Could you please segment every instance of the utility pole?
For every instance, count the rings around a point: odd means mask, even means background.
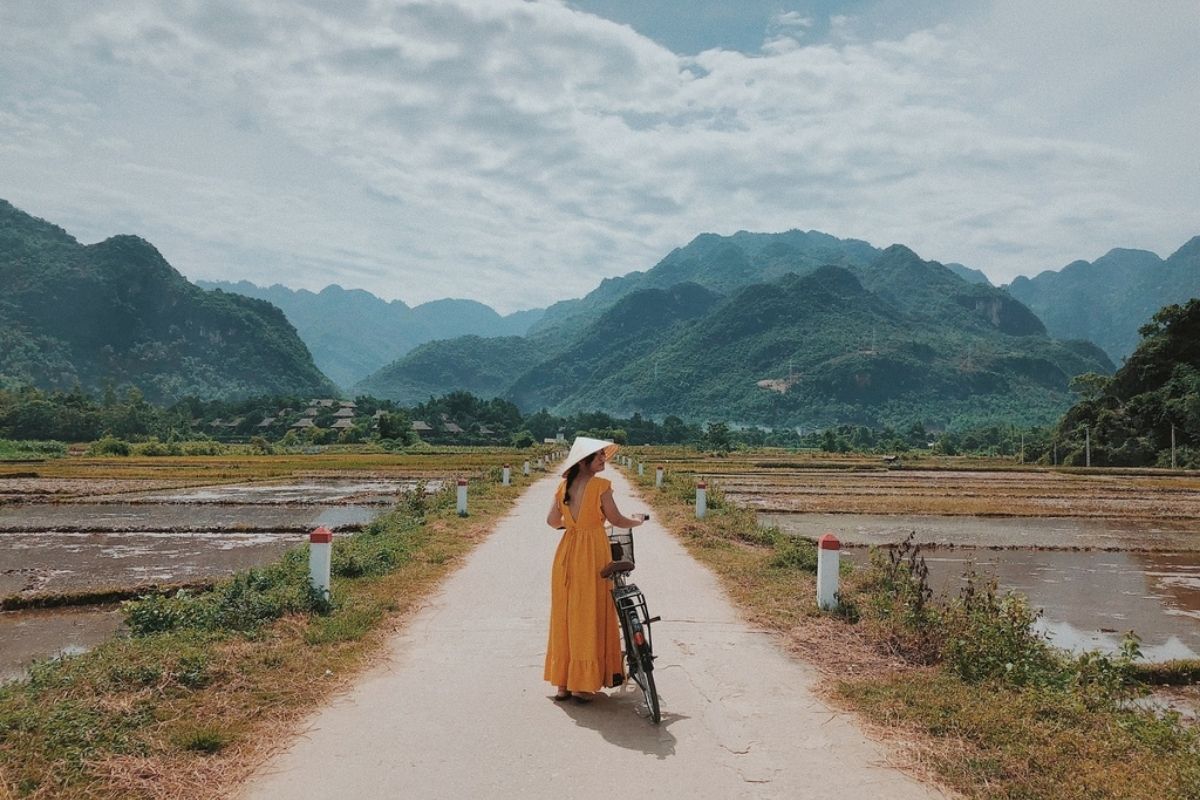
[[[1176,428],[1173,422],[1171,428],[1171,467],[1173,470],[1177,468],[1176,453]]]
[[[1091,464],[1090,439],[1090,428],[1085,428],[1085,450],[1086,466],[1090,468]]]
[[[1057,441],[1056,437],[1053,441],[1053,448],[1052,465],[1057,467]]]
[[[1022,431],[1020,439],[1020,457],[1019,461],[1023,464],[1025,461],[1025,437]]]

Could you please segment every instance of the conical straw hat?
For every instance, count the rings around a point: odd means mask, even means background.
[[[586,437],[576,437],[565,462],[562,466],[562,473],[564,477],[570,468],[593,454],[602,450],[606,452],[607,457],[611,457],[619,447],[614,442]]]

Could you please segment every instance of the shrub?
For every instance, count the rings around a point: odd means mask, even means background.
[[[128,456],[132,453],[132,448],[129,442],[106,434],[105,436],[91,444],[88,449],[87,455],[92,456]]]
[[[918,663],[935,663],[940,657],[942,634],[938,609],[932,603],[932,591],[928,582],[928,568],[918,546],[914,544],[914,535],[910,535],[900,546],[885,553],[879,550],[872,550],[868,569],[862,586],[866,598],[861,613],[863,618],[874,630],[878,639],[890,650]]]
[[[218,442],[210,440],[200,440],[198,441],[190,441],[183,444],[183,454],[195,456],[212,455],[221,455],[226,452],[226,448]]]
[[[795,569],[812,573],[817,572],[817,549],[814,543],[806,539],[775,533],[773,542],[775,553],[770,562],[772,567]]]
[[[1015,685],[1045,685],[1058,682],[1061,674],[1060,660],[1048,643],[1033,627],[1039,615],[1031,609],[1024,596],[1012,592],[998,594],[995,578],[982,583],[977,576],[970,572],[958,600],[950,604],[944,613],[945,639],[943,655],[947,665],[956,675],[971,684],[998,678]]]

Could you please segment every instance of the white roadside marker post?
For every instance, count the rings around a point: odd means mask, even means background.
[[[644,462],[638,462],[637,469],[639,477],[644,476]]]
[[[502,485],[506,486],[510,485],[511,479],[511,468],[509,464],[504,464],[502,471]]]
[[[468,515],[467,508],[467,480],[460,477],[457,481],[457,512],[459,517],[465,517]]]
[[[529,477],[531,468],[530,461],[526,460],[523,465],[523,474]]]
[[[817,591],[817,599],[818,607],[822,610],[831,610],[837,607],[838,603],[837,596],[839,589],[840,542],[834,535],[827,533],[818,538]]]
[[[331,554],[333,533],[327,528],[319,527],[310,533],[309,544],[309,579],[311,586],[327,600],[331,597]]]
[[[697,484],[696,492],[695,511],[696,518],[701,519],[705,517],[706,511],[706,493],[707,483],[702,481]]]
[[[664,468],[660,466],[656,468],[656,474],[655,485],[656,489],[661,489],[663,484],[664,474]]]

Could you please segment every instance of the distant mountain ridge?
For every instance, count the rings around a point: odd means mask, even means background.
[[[82,245],[62,229],[0,200],[0,348],[0,386],[30,385],[70,391],[77,384],[90,391],[135,384],[149,400],[163,402],[190,395],[208,398],[227,398],[260,394],[330,394],[335,388],[315,366],[306,347],[279,310],[267,303],[239,296],[207,292],[188,282],[151,244],[136,236],[120,235],[92,245]]]
[[[502,316],[485,304],[466,299],[441,299],[411,307],[399,300],[386,301],[365,290],[349,289],[333,284],[316,293],[306,290],[295,290],[279,284],[264,288],[248,282],[197,281],[198,286],[265,300],[280,308],[308,346],[318,367],[339,385],[347,389],[384,366],[426,342],[468,335],[491,337],[522,335],[541,317],[543,310],[533,309]]]
[[[1099,344],[1116,362],[1128,357],[1138,345],[1140,328],[1162,307],[1186,302],[1200,296],[1200,235],[1193,238],[1165,260],[1148,250],[1114,249],[1094,262],[1074,261],[1058,271],[1045,271],[1032,278],[1021,276],[1005,287],[1010,294],[1030,307],[1044,322],[1051,335],[1068,338],[1084,338]]]
[[[939,263],[926,261],[898,244],[884,250],[811,233],[706,235],[675,251],[649,271],[606,281],[583,300],[552,306],[529,338],[538,357],[531,361],[527,350],[505,365],[503,350],[493,350],[490,387],[477,385],[475,391],[511,399],[526,410],[547,407],[559,413],[598,409],[620,414],[640,413],[774,425],[878,424],[923,420],[936,425],[964,419],[1007,417],[1048,422],[1070,405],[1067,382],[1082,371],[1112,372],[1112,362],[1092,343],[1052,341],[1033,312],[1003,291],[983,283],[971,283]],[[372,389],[390,398],[389,388],[420,383],[427,393],[455,388],[434,383],[424,365],[404,358],[372,377]],[[441,359],[453,360],[460,339],[437,344]],[[842,263],[813,266],[822,257]],[[805,251],[799,246],[815,243],[820,249]]]

